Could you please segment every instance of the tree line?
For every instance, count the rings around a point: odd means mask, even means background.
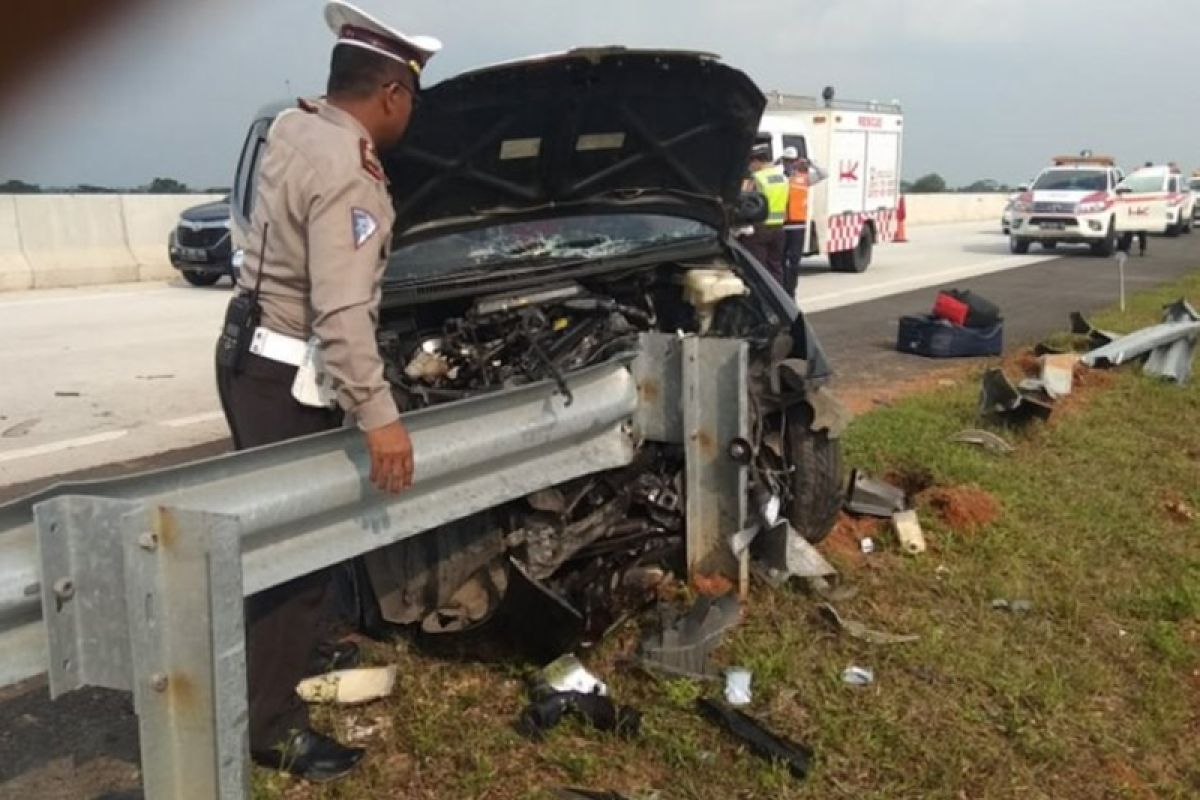
[[[1016,191],[1015,187],[990,179],[977,180],[969,184],[955,188],[950,188],[943,177],[936,173],[930,173],[912,181],[901,181],[901,191],[905,194],[962,193],[984,194],[991,193],[1009,193]]]
[[[112,187],[88,184],[80,184],[69,187],[47,187],[17,179],[10,179],[0,184],[0,194],[29,194],[52,193],[98,194],[225,194],[229,192],[229,187],[193,188],[175,179],[167,177],[156,177],[150,183],[137,187]]]

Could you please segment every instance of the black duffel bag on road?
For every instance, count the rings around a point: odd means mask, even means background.
[[[939,293],[934,304],[933,316],[950,321],[954,324],[970,328],[991,328],[1002,321],[999,308],[989,300],[969,291],[953,289]]]

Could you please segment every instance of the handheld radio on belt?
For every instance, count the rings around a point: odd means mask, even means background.
[[[253,291],[248,294],[238,294],[229,303],[217,349],[217,365],[231,369],[236,375],[241,372],[243,359],[249,351],[254,332],[261,322],[262,310],[259,300],[264,270],[265,256],[269,226],[269,222],[264,225],[258,273]]]

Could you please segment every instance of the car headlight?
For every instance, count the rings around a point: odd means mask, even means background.
[[[1030,213],[1032,210],[1032,202],[1017,200],[1012,205],[1012,211],[1015,213]]]
[[[1076,208],[1076,213],[1083,215],[1103,212],[1107,207],[1107,203],[1103,201],[1080,202]]]

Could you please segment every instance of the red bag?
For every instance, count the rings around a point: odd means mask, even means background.
[[[971,307],[965,302],[945,292],[938,292],[933,309],[933,316],[946,320],[956,325],[964,326]]]

